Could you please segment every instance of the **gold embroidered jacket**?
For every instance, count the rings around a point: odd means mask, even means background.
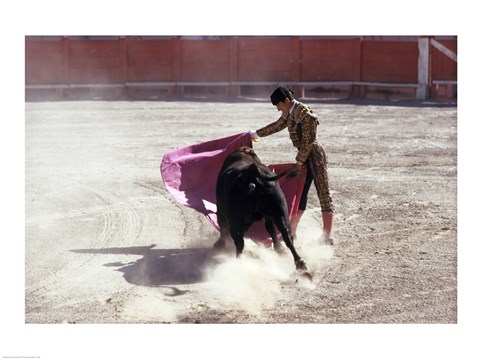
[[[278,132],[288,127],[290,138],[293,144],[298,150],[296,161],[300,163],[305,163],[313,147],[318,145],[317,136],[318,116],[306,105],[295,100],[292,110],[284,116],[283,114],[278,120],[256,131],[259,137],[264,137]]]

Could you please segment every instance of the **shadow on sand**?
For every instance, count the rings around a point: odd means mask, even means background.
[[[209,248],[177,249],[154,249],[155,245],[148,246],[117,248],[93,249],[84,249],[70,250],[75,253],[90,254],[100,254],[139,255],[143,257],[133,262],[126,263],[118,262],[104,264],[104,266],[117,268],[116,271],[122,272],[126,281],[132,284],[141,286],[158,287],[172,285],[181,285],[197,283],[204,281],[205,271],[209,265],[215,264],[213,249]]]

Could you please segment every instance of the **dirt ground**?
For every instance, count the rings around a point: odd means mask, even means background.
[[[318,201],[312,186],[307,211],[299,226],[297,246],[316,276],[312,283],[298,277],[289,254],[282,257],[249,241],[245,258],[234,260],[232,253],[217,257],[210,250],[218,234],[204,216],[189,208],[178,205],[165,188],[158,170],[163,154],[177,148],[258,128],[276,119],[279,113],[266,101],[204,101],[191,99],[180,101],[99,101],[27,102],[25,109],[25,324],[81,323],[90,324],[144,324],[148,323],[213,324],[456,324],[457,320],[457,110],[456,104],[404,102],[305,101],[320,115],[319,139],[325,147],[329,158],[331,188],[336,206],[334,248],[317,246],[322,222]],[[258,156],[267,164],[294,161],[295,152],[285,131],[254,143]]]

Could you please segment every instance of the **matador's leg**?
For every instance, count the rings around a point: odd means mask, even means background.
[[[320,203],[322,211],[323,228],[322,241],[326,242],[331,245],[333,244],[333,218],[335,210],[329,186],[328,172],[327,167],[327,160],[325,152],[322,146],[319,145],[313,149],[308,159],[317,193]]]

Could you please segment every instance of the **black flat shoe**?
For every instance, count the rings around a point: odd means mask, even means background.
[[[322,236],[321,243],[322,245],[331,246],[335,245],[334,244],[334,242],[333,238],[323,238]]]

